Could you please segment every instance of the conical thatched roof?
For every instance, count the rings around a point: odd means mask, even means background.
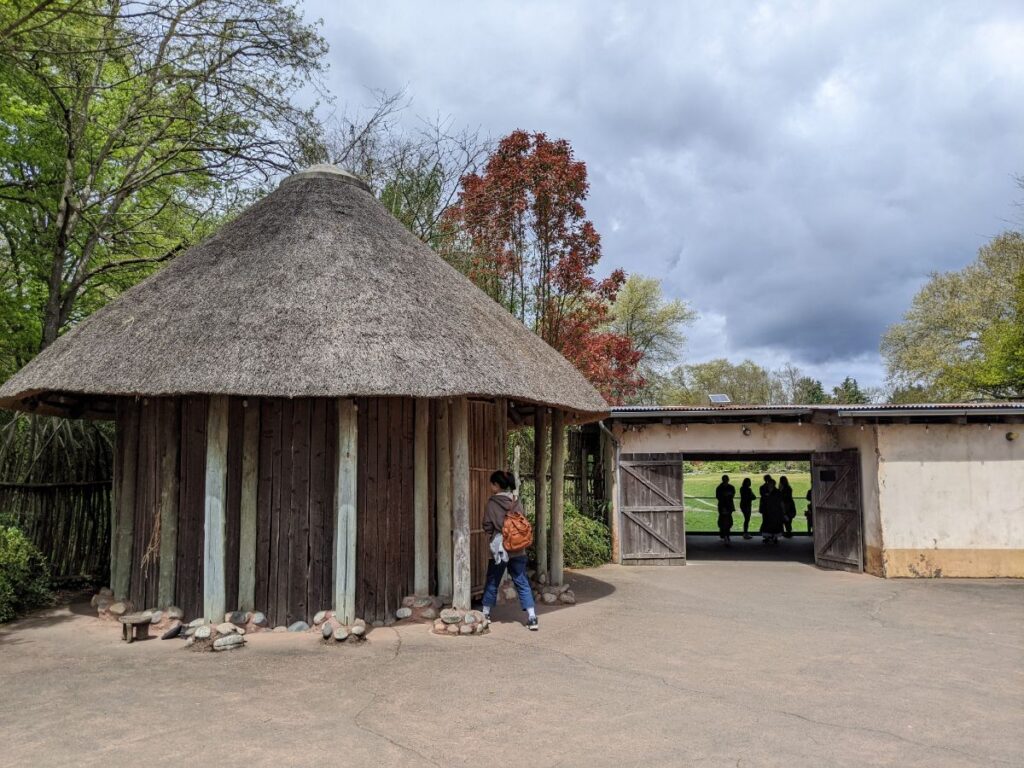
[[[25,409],[35,395],[64,393],[96,396],[212,394],[297,397],[350,396],[495,396],[559,407],[585,418],[608,410],[602,397],[569,362],[423,244],[394,219],[358,179],[327,165],[287,177],[280,187],[202,243],[82,322],[0,387],[0,406]]]

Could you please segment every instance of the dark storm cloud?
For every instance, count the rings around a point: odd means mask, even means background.
[[[877,385],[883,376],[877,352],[880,333],[900,316],[930,271],[960,268],[1014,216],[1015,174],[1024,172],[1024,10],[1016,3],[888,3],[747,4],[523,3],[446,4],[380,3],[337,12],[333,3],[308,3],[309,15],[325,17],[325,34],[332,45],[330,85],[342,103],[365,101],[365,88],[410,88],[416,114],[444,114],[499,137],[517,126],[569,139],[589,167],[592,187],[588,210],[603,237],[606,270],[616,266],[661,277],[669,294],[688,299],[703,315],[691,335],[689,359],[750,356],[768,366],[791,360],[833,383],[849,372]]]

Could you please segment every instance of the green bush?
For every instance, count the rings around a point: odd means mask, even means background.
[[[17,527],[0,526],[0,622],[8,621],[24,611],[53,603],[53,594],[51,590],[49,568],[45,558]]]
[[[564,523],[564,550],[565,566],[569,568],[585,568],[599,565],[611,561],[611,545],[609,528],[600,520],[591,518],[583,514],[572,504],[567,502],[565,506]]]

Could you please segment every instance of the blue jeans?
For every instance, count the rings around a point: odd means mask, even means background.
[[[522,609],[526,610],[534,607],[534,600],[532,590],[526,572],[528,561],[526,555],[510,558],[508,562],[497,564],[491,559],[488,565],[485,587],[482,600],[484,606],[493,607],[496,603],[499,586],[507,567],[517,591]]]

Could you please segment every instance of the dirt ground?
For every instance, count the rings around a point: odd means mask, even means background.
[[[628,568],[610,566],[570,575],[580,604],[541,612],[541,632],[527,633],[518,610],[502,609],[488,637],[433,637],[424,626],[375,629],[364,646],[324,645],[313,635],[257,634],[243,650],[214,654],[187,653],[179,640],[123,644],[116,625],[96,621],[85,604],[56,609],[0,629],[0,765],[204,765],[561,766],[1024,766],[1024,583],[1005,581],[894,581],[820,570],[804,563],[711,558],[682,567]]]

